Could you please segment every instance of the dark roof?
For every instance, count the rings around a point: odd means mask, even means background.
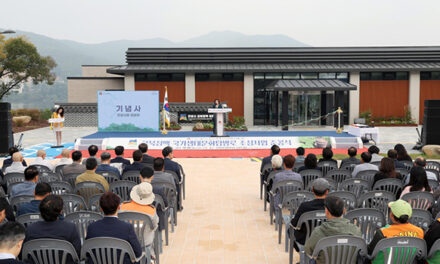
[[[107,72],[114,74],[136,73],[155,72],[243,72],[330,72],[369,71],[431,71],[440,70],[440,60],[437,62],[384,62],[376,63],[369,62],[349,63],[246,63],[234,64],[230,63],[188,64],[178,64],[174,63],[166,64],[130,64],[108,69]]]
[[[358,86],[339,80],[278,80],[266,86],[265,90],[276,91],[289,91],[293,90],[298,91],[312,91],[314,90],[319,91],[324,90],[328,91],[330,90],[339,91],[344,90],[356,90]]]
[[[111,77],[67,77],[68,80],[77,80],[75,79],[82,80],[116,80],[114,79],[120,80],[125,78],[121,76],[113,76]]]

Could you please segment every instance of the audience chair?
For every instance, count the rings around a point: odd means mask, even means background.
[[[74,212],[66,215],[64,219],[64,221],[74,223],[77,228],[80,238],[81,242],[81,246],[83,244],[85,239],[87,235],[87,229],[90,224],[94,222],[102,219],[104,217],[100,214],[95,212],[83,211],[77,211],[79,212]]]
[[[426,164],[425,169],[430,169],[435,170],[439,172],[440,172],[440,163],[436,161],[427,161]]]
[[[88,209],[88,210],[92,212],[95,212],[100,213],[100,206],[99,202],[102,195],[102,193],[101,193],[93,195],[89,200]]]
[[[16,196],[10,199],[10,204],[12,208],[13,208],[16,213],[21,204],[27,203],[35,199],[33,195],[19,195],[21,196]]]
[[[74,263],[79,263],[79,259],[75,249],[71,243],[64,240],[54,239],[36,239],[24,243],[22,252],[23,260],[26,262],[31,262],[35,264],[63,264],[68,263],[69,256]]]
[[[337,235],[323,238],[319,240],[314,249],[312,254],[311,259],[316,260],[320,253],[322,253],[324,257],[325,264],[349,264],[358,263],[358,261],[361,257],[365,257],[368,253],[367,249],[367,245],[364,239],[355,236],[341,235]]]
[[[405,167],[408,172],[411,171],[411,170],[414,165],[413,161],[403,160],[401,161],[400,161]]]
[[[437,180],[440,180],[439,171],[432,169],[426,169],[426,172],[429,172],[427,171],[434,173],[436,176]]]
[[[388,222],[389,215],[388,212],[389,212],[388,203],[392,201],[395,201],[395,195],[392,193],[385,191],[372,191],[362,195],[358,200],[358,207],[361,208],[374,208],[379,210],[383,213],[385,217],[387,222]]]
[[[6,194],[3,188],[0,186],[0,197],[6,197]]]
[[[64,166],[68,165],[66,164],[60,164],[62,165],[57,165],[55,168],[55,173],[62,177],[63,175],[63,170]]]
[[[372,241],[376,230],[386,225],[385,218],[384,214],[379,210],[372,208],[359,208],[361,209],[356,209],[348,211],[344,216],[345,218],[350,220],[351,222],[359,227],[362,233],[362,237],[368,245]]]
[[[122,202],[125,201],[129,201],[130,199],[130,194],[131,190],[136,184],[135,182],[131,181],[122,180],[120,181],[116,181],[111,183],[109,189],[112,192],[116,194],[120,197]]]
[[[337,190],[338,188],[338,183],[334,180],[330,178],[325,178],[328,182],[330,186],[329,192],[332,192]],[[307,187],[306,190],[312,192],[313,182],[314,181],[310,182],[309,183]]]
[[[351,173],[349,170],[343,169],[337,169],[330,171],[326,174],[325,178],[327,179],[331,179],[337,182],[338,184],[339,185],[346,180],[351,178]]]
[[[410,192],[404,195],[403,195],[401,199],[406,201],[410,204],[413,209],[419,209],[428,210],[435,202],[433,194],[429,192],[413,191],[415,192]]]
[[[7,192],[8,196],[10,196],[13,188],[15,185],[18,185],[24,182],[13,182],[9,184],[7,188]]]
[[[39,178],[39,182],[44,182],[48,183],[56,181],[62,181],[62,180],[61,176],[55,173],[51,172],[40,172]]]
[[[169,212],[171,225],[171,231],[173,234],[174,230],[174,225],[177,225],[177,194],[175,186],[173,184],[166,182],[162,182],[153,184],[162,187],[167,199],[168,203]]]
[[[40,165],[41,164],[37,165],[33,165],[31,166],[35,166],[40,173],[40,174],[44,172],[52,172],[52,170],[48,167],[44,165]]]
[[[376,165],[379,169],[381,162],[382,161],[372,161],[374,162],[370,162],[370,164]]]
[[[437,239],[432,246],[428,254],[426,259],[428,262],[429,263],[435,263],[429,260],[433,259],[431,258],[437,257],[440,253],[440,239]]]
[[[341,165],[340,169],[343,170],[348,170],[350,173],[351,176],[351,173],[354,169],[355,166],[360,164],[362,163],[356,162],[358,163],[354,162],[346,162],[342,164]]]
[[[20,183],[25,181],[24,173],[6,173],[3,178],[3,182],[7,187],[9,190],[9,185],[13,183],[19,182]]]
[[[421,228],[426,232],[428,229],[433,220],[432,218],[432,214],[429,211],[421,209],[413,209],[411,218],[409,218],[409,222],[412,224],[417,226]]]
[[[269,201],[270,203],[269,207],[270,223],[272,226],[273,220],[273,216],[274,212],[278,207],[279,209],[278,204],[275,204],[274,197],[277,193],[278,193],[280,197],[280,201],[283,201],[283,196],[288,193],[296,191],[299,191],[303,189],[303,183],[299,181],[293,180],[284,180],[273,184],[272,189],[269,193]],[[277,229],[277,225],[275,225],[275,229]]]
[[[321,168],[321,169],[323,176],[327,176],[325,175],[330,171],[337,169],[338,169],[338,167],[337,162],[331,161],[320,161],[322,162],[318,162],[318,167]]]
[[[412,264],[416,259],[422,259],[426,257],[426,252],[427,250],[425,241],[422,239],[414,237],[395,237],[391,238],[387,238],[380,240],[374,249],[372,255],[369,257],[372,261],[377,256],[379,252],[382,252],[385,260],[388,260],[386,264]]]
[[[119,180],[119,176],[115,173],[113,172],[109,172],[105,171],[107,172],[98,172],[96,173],[104,177],[109,184],[113,183],[114,182]]]
[[[276,211],[276,222],[279,226],[278,227],[278,243],[281,243],[282,224],[284,223],[285,227],[285,251],[288,252],[288,230],[290,222],[301,203],[312,200],[315,198],[313,193],[306,191],[297,191],[291,192],[283,196],[282,205],[279,205],[279,210]],[[282,209],[289,209],[289,215],[282,215]]]
[[[315,228],[320,225],[323,221],[327,221],[326,220],[325,210],[319,210],[315,211],[310,211],[302,214],[299,219],[297,227],[290,225],[289,230],[290,239],[289,254],[289,264],[292,264],[293,258],[294,244],[296,244],[299,250],[300,259],[300,263],[304,263],[305,259],[304,245],[299,244],[295,240],[294,233],[294,229],[299,228],[303,225],[305,225],[306,231],[306,240],[308,239]]]
[[[77,173],[71,173],[69,174],[63,175],[63,181],[69,182],[71,185],[73,189],[75,186],[76,178],[81,174]]]
[[[402,177],[402,182],[405,183],[405,181],[409,176],[409,171],[405,168],[395,168],[396,172],[398,172]]]
[[[260,173],[260,200],[262,199],[263,189],[264,182],[265,182],[269,173],[273,170],[272,165],[271,163],[264,165],[263,169]]]
[[[364,170],[366,171],[361,171],[358,173],[357,174],[355,178],[364,179],[362,180],[367,180],[369,185],[369,189],[371,189],[374,181],[374,178],[375,174],[379,171],[373,170]]]
[[[349,210],[355,209],[357,206],[357,198],[355,194],[351,192],[347,191],[334,191],[336,192],[331,192],[327,195],[330,196],[335,196],[340,198],[344,201],[346,210],[348,211]]]
[[[173,171],[167,170],[163,171],[173,176],[175,183],[177,183],[176,187],[177,194],[179,197],[179,201],[181,206],[182,204],[183,199],[182,196],[182,187],[181,187],[183,183],[183,179],[179,179],[178,175]],[[177,188],[178,185],[179,188]]]
[[[351,178],[353,179],[348,179],[341,183],[340,185],[340,189],[346,191],[352,192],[353,193],[358,197],[363,194],[369,191],[370,191],[369,184],[367,180],[356,178]]]
[[[60,196],[63,200],[63,215],[66,216],[66,215],[74,212],[83,211],[87,210],[87,206],[85,200],[84,202],[84,198],[78,195],[72,194],[61,194]]]
[[[263,181],[264,189],[264,201],[263,199],[264,205],[264,211],[266,211],[267,203],[269,199],[269,189],[268,191],[269,186],[271,183],[271,181],[273,186],[273,180],[275,176],[276,172],[277,173],[281,171],[271,171],[264,182]]]
[[[161,229],[161,226],[164,226],[166,242],[166,245],[168,245],[169,231],[169,225],[168,227],[169,222],[168,220],[170,217],[170,208],[166,206],[161,195],[157,194],[155,194],[155,201],[154,201],[156,208],[157,212],[161,212],[162,213],[158,213],[159,219],[159,229]],[[162,241],[161,236],[161,230],[159,230],[160,237],[160,241]],[[162,252],[162,243],[160,243],[160,249]]]
[[[183,200],[185,200],[186,196],[185,198],[185,190],[186,176],[182,166],[179,164],[178,163],[181,172],[182,180],[181,179],[182,183],[182,188],[181,188],[183,196]],[[260,198],[261,200],[261,197]]]
[[[428,179],[428,182],[431,188],[434,192],[439,188],[439,181],[434,180],[430,179]]]
[[[128,171],[122,174],[122,180],[125,180],[135,182],[137,184],[141,183],[140,182],[140,171],[135,170],[129,171]]]
[[[16,218],[16,222],[18,222],[25,226],[27,229],[27,226],[31,224],[36,222],[41,221],[43,220],[40,214],[34,213],[28,213],[30,214],[25,214],[21,215]]]
[[[53,182],[49,182],[50,187],[51,185],[52,190],[52,194],[61,195],[61,194],[70,193],[70,194],[73,193],[73,189],[71,185],[67,182],[61,181],[55,181]]]
[[[75,186],[74,193],[83,197],[84,199],[88,203],[90,198],[94,195],[100,193],[104,193],[105,191],[103,185],[97,182],[87,181],[79,183]]]
[[[323,177],[323,175],[322,171],[314,169],[310,169],[312,170],[304,170],[300,172],[300,174],[303,180],[304,188],[305,189],[307,189],[310,183],[314,181],[315,179]]]
[[[131,246],[127,241],[111,237],[99,237],[89,239],[84,242],[81,252],[81,259],[84,260],[90,259],[92,263],[104,263],[123,264],[125,255],[127,254],[132,262],[137,262],[141,259],[137,259],[133,250]],[[141,257],[142,260],[145,257],[144,254]]]
[[[298,169],[303,166],[304,166],[304,162],[295,162],[294,166],[292,170],[295,172],[298,172]]]
[[[383,179],[376,182],[373,187],[373,191],[376,190],[383,191],[387,191],[393,193],[395,196],[400,195],[401,191],[402,191],[403,187],[402,181],[396,178],[386,178],[388,179]]]

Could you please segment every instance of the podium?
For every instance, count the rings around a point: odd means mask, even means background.
[[[224,114],[227,113],[232,112],[232,109],[230,108],[209,108],[208,111],[208,113],[212,113],[216,115],[216,125],[215,123],[216,129],[214,132],[215,132],[213,136],[222,137],[227,136],[225,135],[224,134]]]

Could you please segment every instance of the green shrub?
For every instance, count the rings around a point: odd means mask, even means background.
[[[42,120],[46,120],[50,119],[51,115],[52,115],[52,111],[49,109],[42,109],[44,110],[40,110],[40,119]]]

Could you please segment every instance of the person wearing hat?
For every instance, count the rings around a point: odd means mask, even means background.
[[[310,211],[321,210],[325,209],[324,205],[324,201],[328,194],[330,186],[327,180],[323,178],[319,178],[314,180],[312,184],[312,192],[314,193],[315,199],[311,201],[307,201],[302,203],[297,210],[295,217],[291,220],[291,224],[296,228],[299,220],[299,219],[302,214]],[[306,236],[306,226],[302,225],[299,229],[295,229],[294,233],[295,237],[297,243],[304,245]],[[297,252],[299,250],[296,248]]]
[[[153,229],[145,228],[144,238],[144,242],[146,246],[152,244],[154,239],[154,233],[158,226],[159,219],[156,213],[156,209],[153,205],[154,199],[155,201],[155,196],[153,192],[153,188],[151,184],[147,182],[141,182],[141,183],[133,187],[130,194],[131,201],[122,203],[119,211],[131,211],[146,214],[151,218],[153,225]]]
[[[375,247],[380,240],[385,238],[400,237],[416,237],[422,239],[424,238],[424,231],[420,228],[408,222],[412,215],[412,210],[411,205],[407,202],[403,200],[396,200],[398,201],[390,202],[388,205],[390,209],[390,217],[392,224],[377,230],[372,240],[368,246],[368,254],[371,255]],[[372,262],[373,264],[378,263],[384,263],[384,257],[381,251]]]

